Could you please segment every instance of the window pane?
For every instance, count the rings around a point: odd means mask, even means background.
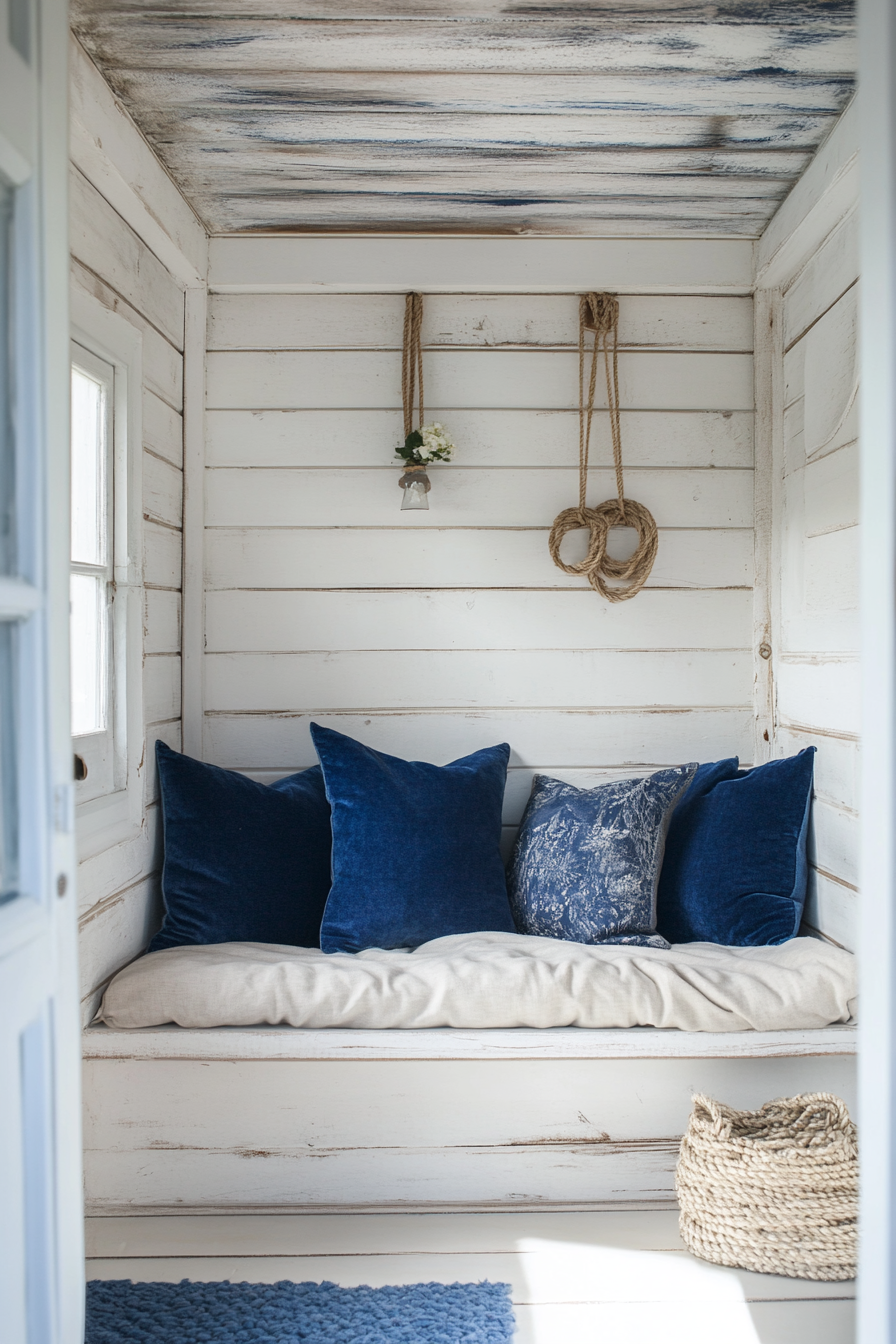
[[[17,895],[18,879],[17,761],[16,754],[15,729],[16,684],[15,663],[16,629],[13,623],[0,623],[0,904]]]
[[[106,727],[106,663],[107,621],[106,584],[102,577],[74,573],[71,577],[71,665],[72,687],[72,732],[74,736],[103,731]]]
[[[103,385],[74,366],[72,372],[71,420],[72,556],[74,562],[101,566],[106,563],[106,546],[105,411],[106,392]]]
[[[0,180],[0,574],[8,575],[16,572],[15,488],[15,444],[13,426],[13,377],[11,332],[12,328],[12,312],[11,291],[12,267],[13,192]]]

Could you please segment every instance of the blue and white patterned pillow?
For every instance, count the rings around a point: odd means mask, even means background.
[[[697,770],[696,763],[659,771],[645,778],[615,781],[587,790],[537,774],[514,849],[509,875],[509,895],[518,932],[584,943],[624,943],[661,948],[670,946],[656,931],[656,895],[670,814]]]

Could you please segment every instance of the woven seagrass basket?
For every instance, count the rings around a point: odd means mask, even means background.
[[[856,1130],[843,1101],[832,1094],[816,1093],[771,1101],[755,1112],[735,1110],[704,1096],[694,1096],[694,1108],[682,1142],[676,1176],[682,1238],[693,1254],[712,1263],[797,1278],[837,1281],[856,1277],[858,1164]]]

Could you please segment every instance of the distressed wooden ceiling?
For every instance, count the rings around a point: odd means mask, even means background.
[[[855,68],[854,7],[849,0],[363,0],[73,0],[74,30],[211,231],[422,231],[575,234],[758,235],[852,94]]]

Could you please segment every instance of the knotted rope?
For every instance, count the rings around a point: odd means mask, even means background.
[[[856,1271],[858,1161],[856,1131],[842,1100],[830,1094],[814,1093],[769,1102],[756,1112],[738,1111],[698,1094],[682,1144],[676,1177],[682,1239],[694,1254],[713,1263],[799,1278],[837,1282],[853,1278]]]
[[[657,526],[647,507],[624,497],[618,378],[618,300],[609,293],[580,295],[579,311],[579,507],[565,509],[556,517],[549,536],[549,550],[554,563],[567,574],[586,576],[592,587],[612,603],[633,598],[644,585],[653,567],[658,547]],[[608,405],[618,497],[589,509],[586,504],[588,466],[598,358],[602,347],[604,355]],[[614,527],[632,527],[638,531],[638,545],[629,560],[616,560],[607,555],[606,549],[609,530]],[[567,532],[584,528],[590,532],[587,554],[582,561],[569,565],[560,557],[560,545]],[[591,364],[586,393],[585,377],[586,333],[589,329],[594,335]],[[608,586],[605,579],[620,580],[623,586]]]
[[[423,294],[411,291],[406,297],[403,336],[402,365],[402,394],[405,438],[416,428],[420,427],[424,420],[424,397],[421,335],[423,314]],[[417,388],[419,388],[419,418],[415,426],[414,420],[414,403],[417,396]]]

